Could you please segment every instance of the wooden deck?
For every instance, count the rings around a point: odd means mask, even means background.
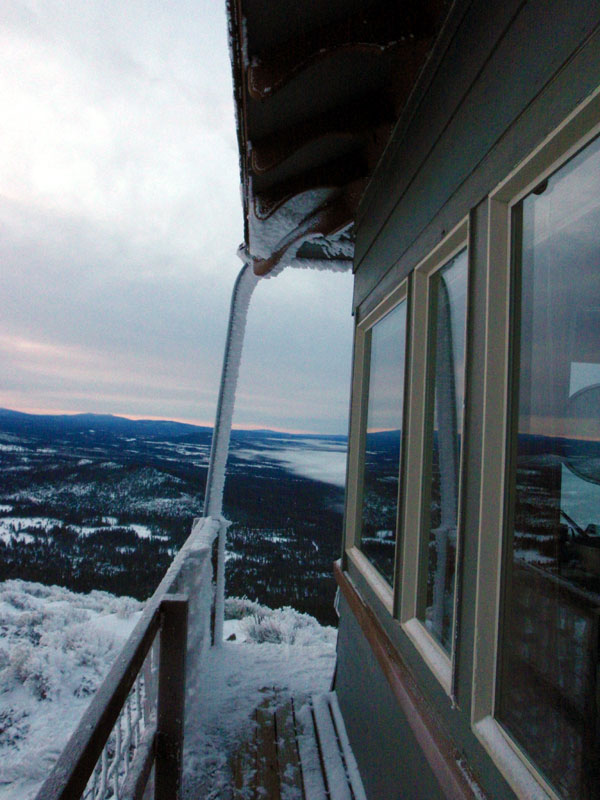
[[[349,743],[335,693],[283,699],[269,692],[264,701],[256,710],[252,735],[236,754],[232,762],[233,784],[233,799],[238,800],[350,800],[367,800]]]

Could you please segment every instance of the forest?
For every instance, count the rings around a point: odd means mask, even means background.
[[[19,578],[86,592],[98,589],[143,600],[152,594],[177,551],[191,531],[194,518],[202,515],[211,430],[175,423],[140,423],[116,418],[81,415],[78,423],[71,418],[37,417],[0,412],[0,580]],[[286,452],[314,451],[326,458],[330,451],[343,458],[344,437],[296,437],[265,432],[234,431],[224,501],[224,514],[232,523],[228,533],[226,570],[227,594],[247,597],[273,607],[289,605],[316,616],[323,623],[335,624],[333,562],[339,556],[342,524],[343,490],[338,484],[321,482],[295,472],[276,457],[285,443]]]

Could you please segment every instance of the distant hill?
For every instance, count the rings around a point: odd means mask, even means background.
[[[0,431],[20,436],[33,436],[44,439],[56,436],[85,433],[91,433],[101,437],[119,436],[184,438],[194,442],[199,436],[202,441],[206,441],[206,435],[212,433],[212,427],[165,420],[134,420],[116,415],[87,413],[56,415],[30,414],[0,407]],[[232,436],[236,440],[252,439],[258,436],[268,436],[274,438],[328,439],[345,442],[347,437],[343,435],[295,434],[261,429],[259,430],[234,430]]]
[[[135,420],[107,414],[97,414],[87,413],[68,415],[50,415],[30,414],[2,408],[0,412],[0,430],[19,435],[43,436],[47,434],[65,434],[92,430],[98,433],[138,436],[142,435],[153,436],[162,435],[172,437],[185,436],[194,433],[210,433],[213,428],[171,421],[155,420]]]

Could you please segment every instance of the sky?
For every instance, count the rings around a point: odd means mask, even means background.
[[[231,290],[241,263],[235,253],[244,236],[224,1],[88,0],[3,0],[0,10],[0,95],[4,101],[0,144],[0,376],[0,406],[35,413],[92,412],[213,424]],[[251,303],[234,420],[234,426],[346,434],[352,336],[351,275],[286,269],[279,277],[259,283]]]

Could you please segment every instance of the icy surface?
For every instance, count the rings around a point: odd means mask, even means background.
[[[142,605],[134,600],[97,591],[87,594],[76,594],[65,589],[16,580],[0,583],[0,800],[30,800],[46,777],[95,692],[140,616]]]
[[[225,637],[236,634],[236,641],[226,641],[221,648],[211,649],[207,654],[196,686],[192,686],[188,698],[185,756],[184,799],[189,800],[198,797],[215,800],[226,795],[225,788],[231,784],[229,760],[237,745],[249,735],[252,711],[265,699],[264,690],[276,689],[282,696],[329,691],[334,666],[336,633],[334,629],[320,626],[313,618],[290,609],[271,610],[254,603],[229,599],[226,605],[226,613],[240,618],[225,621]]]
[[[285,203],[265,220],[256,216],[253,203],[251,203],[248,215],[251,254],[256,258],[269,258],[273,252],[290,233],[300,226],[309,215],[316,209],[323,206],[335,196],[335,191],[330,188],[321,188],[308,190],[296,196]],[[303,242],[303,239],[294,247],[294,256],[296,251]],[[290,263],[288,258],[286,265]]]

